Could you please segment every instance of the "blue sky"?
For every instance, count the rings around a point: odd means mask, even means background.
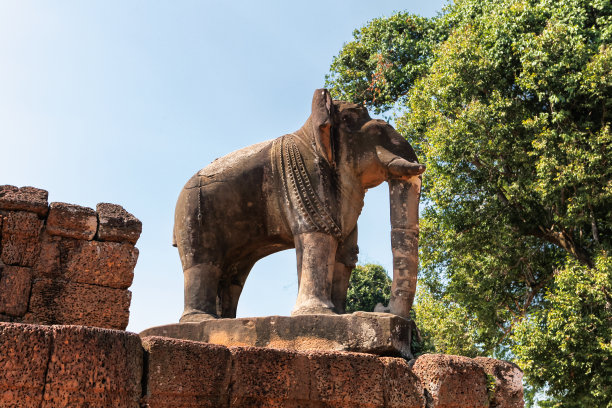
[[[308,116],[313,90],[322,87],[332,59],[352,36],[352,31],[372,19],[404,10],[425,16],[434,16],[446,2],[382,1],[165,1],[0,1],[0,184],[29,185],[49,190],[49,200],[73,203],[95,208],[97,202],[119,203],[143,222],[143,232],[137,245],[140,255],[134,278],[129,330],[137,332],[151,326],[176,322],[182,311],[183,278],[177,251],[170,244],[174,208],[179,191],[191,175],[215,159],[239,148],[283,135],[299,128]],[[262,259],[251,272],[238,307],[238,316],[289,315],[298,290],[294,251],[290,250]],[[376,262],[392,270],[387,186],[383,184],[366,195],[366,205],[359,221],[360,263]]]

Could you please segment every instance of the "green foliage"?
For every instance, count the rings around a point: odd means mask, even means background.
[[[367,264],[362,266],[357,266],[352,272],[350,278],[346,306],[347,313],[351,313],[357,311],[363,311],[372,312],[377,303],[388,304],[390,296],[391,284],[391,280],[382,266],[373,264]]]
[[[571,259],[566,263],[565,268],[555,274],[554,283],[544,296],[546,307],[538,311],[522,321],[515,330],[515,337],[517,344],[515,351],[518,361],[525,373],[535,385],[544,386],[548,385],[548,392],[554,401],[563,401],[563,407],[612,407],[612,258],[605,253],[596,258],[595,268],[588,268]],[[561,406],[553,403],[549,406]]]
[[[493,400],[495,396],[496,386],[496,378],[492,375],[487,373],[486,376],[487,382],[487,386],[488,398],[490,404]]]
[[[578,305],[597,287],[589,274],[605,276],[601,255],[612,251],[612,43],[612,3],[607,0],[457,0],[435,19],[422,19],[402,13],[388,19],[377,19],[355,33],[355,40],[347,45],[334,60],[328,80],[336,96],[361,101],[380,110],[392,108],[399,112],[396,127],[413,145],[428,169],[424,175],[420,246],[421,272],[419,293],[415,307],[417,322],[424,331],[428,346],[436,350],[471,355],[480,354],[519,359],[531,385],[549,390],[553,404],[592,406],[598,395],[610,394],[609,385],[592,373],[595,367],[609,366],[610,322],[602,314],[609,303],[591,302],[592,310]],[[556,309],[562,310],[561,293],[576,297],[576,305],[568,304],[577,322],[571,327],[597,333],[605,347],[589,342],[582,352],[574,347],[572,336],[563,336],[559,328],[545,326]],[[564,358],[577,361],[572,370],[556,356],[552,345],[574,351]],[[528,338],[550,347],[541,353],[529,346]],[[407,21],[419,21],[408,28],[401,24]],[[392,56],[407,55],[400,64]],[[413,64],[411,71],[401,64]]]
[[[417,78],[427,71],[432,54],[432,48],[444,34],[435,21],[407,13],[399,13],[391,17],[371,20],[365,27],[353,32],[354,41],[347,43],[332,62],[330,73],[326,78],[326,84],[334,98],[364,104],[378,113],[389,109],[397,102],[405,101],[407,93]]]
[[[592,265],[595,250],[611,247],[612,217],[612,157],[610,125],[605,113],[612,107],[609,79],[585,81],[581,78],[610,77],[610,53],[606,44],[597,41],[607,28],[598,26],[602,12],[585,2],[531,2],[509,0],[501,2],[456,2],[449,18],[454,19],[453,30],[447,41],[441,44],[428,74],[420,78],[411,90],[407,114],[400,119],[399,129],[414,139],[429,168],[424,180],[424,194],[429,204],[424,213],[421,233],[423,282],[439,297],[449,294],[479,321],[475,340],[486,353],[502,352],[513,345],[512,330],[517,321],[542,307],[542,290],[552,284],[554,271],[565,264],[566,254],[586,265]],[[590,74],[599,66],[597,75]]]
[[[422,353],[433,352],[474,357],[482,353],[481,349],[476,346],[476,321],[466,309],[452,299],[448,294],[438,298],[434,297],[427,287],[418,286],[417,299],[414,306],[415,322],[421,333],[422,341],[421,348]]]

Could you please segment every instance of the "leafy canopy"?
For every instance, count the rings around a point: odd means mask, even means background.
[[[426,72],[430,63],[432,48],[444,33],[435,23],[426,18],[406,13],[399,13],[385,19],[374,19],[366,26],[353,32],[355,40],[345,45],[338,55],[333,60],[329,74],[326,79],[330,91],[336,98],[364,104],[378,113],[388,110],[398,103],[406,102],[408,92],[416,80]]]
[[[534,384],[538,386],[549,386],[548,391],[558,401],[564,401],[563,407],[580,407],[584,406],[601,407],[610,406],[610,397],[612,393],[612,325],[612,307],[610,295],[612,291],[612,256],[596,257],[594,268],[588,268],[571,259],[566,264],[564,269],[559,271],[555,277],[555,286],[548,291],[544,297],[547,307],[539,310],[520,322],[515,331],[517,345],[514,350],[521,366]],[[568,376],[572,381],[572,387],[567,387]]]

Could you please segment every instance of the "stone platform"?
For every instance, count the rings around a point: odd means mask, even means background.
[[[392,314],[379,313],[356,312],[352,314],[338,315],[323,315],[277,316],[229,319],[216,319],[193,323],[179,323],[149,328],[140,333],[140,337],[159,336],[187,340],[198,341],[226,346],[247,346],[304,351],[320,350],[327,351],[346,351],[367,353],[383,356],[397,356],[409,359],[413,357],[410,348],[412,337],[418,334],[414,322]]]

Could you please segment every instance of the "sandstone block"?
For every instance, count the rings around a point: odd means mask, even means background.
[[[95,207],[98,214],[99,224],[97,238],[102,241],[127,242],[135,245],[142,231],[142,223],[130,213],[125,210],[122,206],[108,203],[100,203]]]
[[[141,336],[160,336],[213,343],[228,346],[249,346],[279,349],[304,350],[349,351],[410,357],[411,336],[416,330],[412,321],[386,313],[374,313],[356,312],[352,314],[334,315],[275,316],[233,319],[216,319],[195,323],[179,323],[150,328],[142,332]]]
[[[48,192],[44,190],[31,187],[25,187],[19,188],[9,185],[2,185],[0,188],[0,210],[25,211],[33,212],[41,216],[45,216],[48,211]]]
[[[30,268],[13,266],[5,266],[1,273],[0,282],[0,313],[12,316],[22,316],[26,313],[30,294],[31,282],[31,272]]]
[[[524,404],[522,379],[523,375],[522,371],[515,364],[508,362],[485,357],[477,357],[473,360],[483,368],[486,373],[495,377],[495,391],[493,400],[490,405],[499,408],[522,408]]]
[[[441,408],[449,408],[468,407],[472,408],[489,407],[486,375],[483,369],[472,359],[461,356],[435,354],[428,354],[418,357],[413,367],[413,371],[423,384],[428,402],[428,407]]]
[[[143,353],[139,337],[131,333],[112,330],[71,326],[53,326],[53,348],[47,374],[42,407],[138,407],[142,389]]]
[[[385,407],[392,408],[418,408],[425,407],[424,387],[418,377],[412,371],[405,359],[398,358],[382,357],[380,359],[384,366],[383,381],[384,392],[386,404]]]
[[[383,364],[377,356],[366,354],[342,352],[309,352],[311,386],[310,397],[312,401],[320,402],[323,406],[342,407],[379,407],[384,406],[383,374],[384,370]]]
[[[5,214],[2,225],[1,259],[4,263],[9,265],[32,266],[35,262],[40,250],[40,233],[43,225],[43,221],[39,219],[35,213],[22,211],[10,211]]]
[[[35,278],[43,278],[58,277],[61,275],[60,266],[60,258],[61,260],[60,247],[61,237],[48,235],[50,234],[44,231],[41,235],[41,246],[39,255],[33,267],[32,271]]]
[[[69,280],[80,283],[98,285],[114,288],[126,289],[131,285],[134,275],[133,271],[138,258],[138,249],[127,243],[88,241],[90,242],[79,242],[66,252],[65,263],[62,267],[64,277]],[[63,249],[68,246],[62,245]]]
[[[0,323],[0,407],[20,407],[27,408],[32,407],[39,408],[42,401],[46,370],[49,360],[49,354],[51,346],[51,329],[46,327],[12,323]]]
[[[124,330],[128,323],[131,291],[65,281],[57,279],[38,279],[33,282],[28,313],[24,317],[24,321],[46,324],[71,324],[100,327]]]
[[[96,212],[90,208],[77,205],[58,202],[51,203],[46,226],[47,232],[51,235],[55,235],[78,239],[91,240],[95,236],[97,229],[97,219]]]
[[[277,350],[248,347],[230,347],[232,355],[232,383],[230,399],[230,407],[289,407],[310,406],[315,401],[310,401],[311,364],[307,354],[284,350]]]
[[[228,390],[230,378],[230,352],[226,347],[196,342],[155,337],[145,337],[142,342],[147,357],[146,384],[144,403],[149,407],[208,407],[212,408],[229,406]]]

